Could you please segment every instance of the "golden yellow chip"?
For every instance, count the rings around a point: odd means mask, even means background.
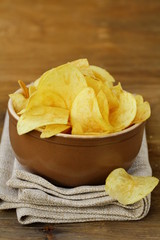
[[[11,98],[13,107],[15,111],[17,114],[21,111],[25,109],[28,101],[27,100],[21,93],[12,93],[14,94],[10,94],[9,97]]]
[[[150,106],[148,102],[144,102],[143,104],[137,105],[137,111],[135,119],[134,118],[133,123],[139,123],[143,122],[149,118],[151,114],[151,111]]]
[[[112,127],[109,121],[109,108],[107,98],[103,91],[101,89],[97,95],[97,99],[100,111],[102,115],[104,120],[105,120],[106,124],[106,128],[105,133],[109,133],[113,131]]]
[[[90,77],[95,78],[95,76],[92,70],[89,65],[89,63],[87,59],[81,59],[77,60],[70,62],[71,64],[78,68],[83,75],[86,76]]]
[[[120,168],[113,170],[109,175],[106,180],[105,189],[108,195],[119,202],[124,205],[132,204],[140,200],[149,194],[157,185],[159,181],[157,178],[148,176],[148,177],[133,176],[128,174],[124,169]]]
[[[70,64],[77,68],[81,71],[82,70],[83,72],[83,69],[88,68],[89,64],[88,60],[85,58],[83,59],[81,59],[75,60],[66,64],[61,65],[56,68],[57,69],[62,67],[68,64]],[[44,73],[41,77],[37,79],[34,83],[35,88],[38,88],[39,83],[42,77],[44,77],[50,73],[53,69],[56,69],[54,68],[52,69],[51,69]]]
[[[70,63],[76,67],[81,69],[82,68],[87,68],[89,65],[89,63],[87,59],[85,58],[83,59],[81,59],[75,60],[71,62]]]
[[[29,132],[37,128],[48,125],[53,124],[66,124],[68,123],[69,111],[65,109],[55,107],[41,106],[37,106],[30,109],[20,116],[20,117],[17,124],[17,130],[19,135]]]
[[[97,66],[90,65],[90,68],[93,72],[96,78],[100,80],[104,83],[108,85],[110,87],[112,87],[114,82],[115,82],[115,80],[111,75],[111,74],[104,69]]]
[[[139,105],[143,103],[144,101],[143,102],[143,97],[140,95],[136,95],[133,97],[135,97],[137,105]]]
[[[18,80],[18,82],[22,90],[22,92],[25,98],[28,98],[29,97],[29,93],[28,86],[27,88],[25,84],[22,80]]]
[[[136,105],[136,101],[133,95],[125,91],[124,91],[120,94],[119,99],[119,107],[115,109],[115,110],[111,112],[109,116],[109,120],[114,129],[115,133],[117,131],[120,131],[126,128],[131,124],[134,119],[136,115],[137,108]]]
[[[67,108],[65,102],[62,97],[55,93],[55,92],[48,90],[50,89],[45,90],[42,88],[43,89],[39,89],[35,92],[32,95],[29,99],[28,106],[27,104],[27,109],[29,109],[36,106],[41,106],[41,105],[53,107]]]
[[[83,133],[83,134],[91,132],[102,132],[106,130],[107,130],[107,125],[104,120],[100,111],[99,108],[95,93],[93,89],[88,87],[83,90],[78,94],[73,103],[71,110],[71,120],[72,130],[72,134],[79,134]]]
[[[132,123],[132,124],[135,123],[135,124],[138,123],[144,122],[146,120],[150,117],[151,113],[151,111],[149,103],[145,101],[144,103],[143,101],[143,97],[140,95],[136,95],[135,97],[137,106],[137,110],[136,115]]]
[[[87,84],[85,79],[81,72],[76,67],[71,64],[65,64],[65,65],[52,69],[42,76],[38,85],[38,90],[42,90],[47,92],[49,91],[54,93],[60,96],[64,100],[66,104],[68,109],[70,109],[75,98],[78,94],[80,92],[86,87],[87,87]]]
[[[43,131],[42,132],[40,136],[42,138],[48,138],[53,136],[59,133],[66,131],[66,130],[71,128],[70,126],[63,124],[54,124],[50,125],[47,125]]]

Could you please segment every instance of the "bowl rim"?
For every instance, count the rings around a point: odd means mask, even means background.
[[[143,122],[139,123],[138,123],[131,126],[123,130],[118,132],[105,134],[101,135],[75,135],[63,133],[60,133],[54,136],[56,136],[65,138],[86,139],[100,139],[114,137],[119,136],[128,132],[130,132],[135,129],[139,127],[141,125],[145,123]],[[12,101],[11,98],[8,101],[8,109],[13,118],[17,121],[18,121],[19,117],[15,111],[13,107]],[[14,92],[14,93],[18,93],[23,92],[21,91],[23,90],[19,89]],[[33,84],[33,83],[30,84],[26,86],[29,86]]]

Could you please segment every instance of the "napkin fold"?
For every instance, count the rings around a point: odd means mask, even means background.
[[[28,169],[23,166],[16,160],[10,144],[8,127],[9,123],[8,114],[6,115],[0,148],[0,210],[11,209],[15,207],[18,221],[22,224],[29,224],[37,222],[50,223],[60,223],[83,222],[92,221],[115,220],[121,221],[128,220],[139,220],[146,216],[149,210],[151,201],[149,195],[143,199],[134,204],[125,206],[119,203],[107,195],[104,188],[104,185],[94,186],[83,186],[72,188],[67,188],[57,187],[38,175],[31,173]],[[133,175],[142,176],[151,176],[152,173],[148,158],[148,151],[145,132],[144,135],[142,145],[138,155],[135,159],[131,167],[128,172]]]

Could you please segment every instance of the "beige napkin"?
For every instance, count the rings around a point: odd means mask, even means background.
[[[8,115],[7,113],[5,121],[0,148],[0,210],[15,208],[16,210],[18,221],[22,224],[28,224],[36,222],[55,223],[83,222],[90,221],[115,220],[139,220],[146,216],[150,207],[150,195],[138,202],[132,205],[124,206],[107,195],[104,189],[104,185],[96,186],[82,186],[68,189],[55,186],[43,178],[30,172],[18,163],[13,154],[10,143],[8,129]],[[143,176],[151,175],[151,168],[148,159],[148,152],[145,133],[144,136],[142,146],[138,155],[129,171],[130,174]]]

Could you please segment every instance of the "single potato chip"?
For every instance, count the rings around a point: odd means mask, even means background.
[[[68,109],[70,109],[75,98],[78,94],[80,92],[85,88],[87,87],[87,84],[85,79],[81,72],[76,67],[71,64],[66,64],[48,71],[46,74],[42,75],[42,76],[38,85],[38,90],[49,91],[54,93],[60,96],[64,100],[66,104]]]
[[[136,115],[132,123],[133,124],[140,123],[145,121],[150,117],[151,113],[151,111],[149,103],[145,101],[144,103],[143,101],[143,97],[140,95],[136,95],[135,97],[136,101],[137,109]]]
[[[150,117],[151,113],[151,111],[150,106],[148,102],[144,102],[143,104],[137,105],[137,111],[135,119],[134,118],[133,123],[140,123],[145,121]]]
[[[119,107],[114,110],[115,111],[110,112],[109,119],[110,122],[113,127],[115,132],[120,131],[128,127],[133,121],[136,115],[137,108],[136,103],[136,101],[133,95],[125,91],[124,91],[120,94],[119,99]]]
[[[67,108],[65,102],[62,97],[57,94],[49,89],[45,89],[45,91],[42,87],[42,89],[39,89],[35,92],[32,95],[29,99],[28,106],[27,104],[27,109],[29,109],[36,106],[42,106],[40,105],[54,107]]]
[[[83,59],[81,59],[75,60],[71,62],[70,63],[76,67],[81,69],[82,68],[87,68],[89,65],[89,63],[87,59],[85,58]]]
[[[109,121],[109,108],[108,101],[106,96],[102,90],[101,89],[97,95],[97,99],[100,111],[102,115],[104,120],[105,120],[106,124],[106,128],[105,133],[109,133],[113,131],[113,127],[111,125]]]
[[[89,65],[89,63],[87,59],[80,59],[78,60],[77,60],[70,62],[71,64],[78,68],[83,75],[89,77],[95,78],[95,76],[92,70]]]
[[[83,90],[78,94],[73,103],[71,110],[71,120],[72,130],[72,134],[79,134],[83,133],[83,134],[91,132],[102,132],[107,130],[107,125],[104,120],[100,111],[96,97],[95,93],[93,89],[88,87]]]
[[[85,57],[84,59],[80,59],[72,61],[68,63],[67,64],[70,64],[79,69],[79,70],[87,68],[89,65],[89,63],[87,59]],[[48,73],[54,69],[56,68],[52,68],[53,69],[49,70],[46,72],[39,78],[34,82],[34,85],[37,89],[39,84],[39,83],[43,75],[44,78],[47,74],[48,76]],[[58,68],[60,68],[66,65],[66,64],[64,64],[57,67]]]
[[[110,87],[112,87],[114,82],[115,82],[115,80],[109,72],[108,72],[104,69],[97,66],[90,65],[90,68],[93,72],[96,78],[100,80],[104,83],[108,85]]]
[[[48,138],[53,136],[57,134],[65,131],[66,130],[71,128],[71,126],[63,124],[53,124],[51,125],[47,125],[43,131],[42,132],[40,136],[42,138]]]
[[[105,189],[108,195],[119,202],[124,205],[132,204],[142,199],[146,196],[153,191],[153,190],[157,185],[159,181],[157,178],[148,176],[149,177],[132,176],[127,173],[124,169],[120,168],[113,170],[109,175],[106,180],[105,187]]]
[[[20,93],[12,93],[14,94],[10,94],[9,97],[11,98],[12,104],[14,109],[17,114],[21,111],[23,111],[26,107],[28,101],[29,100],[25,98],[24,95],[23,95]]]
[[[55,107],[41,106],[37,106],[30,109],[20,116],[20,117],[17,124],[17,130],[19,135],[29,132],[35,129],[46,125],[55,124],[67,124],[68,122],[69,115],[69,111],[66,109],[59,108]]]
[[[25,84],[22,80],[18,80],[19,86],[21,87],[22,91],[23,94],[25,98],[28,98],[29,97],[29,93],[28,86],[27,88]]]
[[[136,95],[133,97],[135,97],[137,105],[139,105],[143,103],[144,101],[142,96],[140,95]]]

